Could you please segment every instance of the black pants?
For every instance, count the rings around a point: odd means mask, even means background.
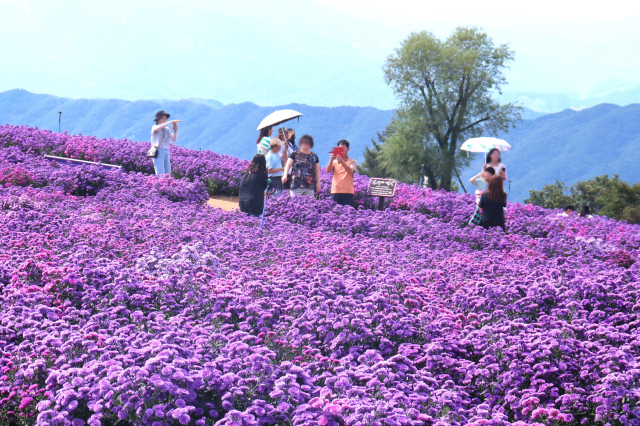
[[[269,189],[274,189],[278,191],[281,191],[283,186],[282,183],[282,177],[280,176],[269,177],[270,180]]]
[[[332,195],[332,200],[338,204],[344,206],[349,206],[354,207],[354,194],[336,193]]]

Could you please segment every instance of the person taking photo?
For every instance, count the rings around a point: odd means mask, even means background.
[[[171,145],[177,141],[177,134],[178,128],[177,124],[182,120],[177,120],[167,121],[170,115],[162,110],[156,113],[155,124],[151,130],[151,145],[157,148],[157,156],[153,160],[154,167],[156,175],[171,174],[171,166],[169,150]],[[173,132],[167,128],[172,125]]]
[[[326,168],[327,173],[333,173],[332,180],[332,185],[331,192],[333,201],[340,205],[355,207],[354,202],[354,183],[353,176],[356,170],[357,164],[356,160],[349,158],[348,154],[350,147],[348,140],[339,140],[338,147],[342,149],[343,154],[339,155],[331,154],[330,161]]]
[[[506,208],[507,195],[504,191],[503,180],[500,175],[494,175],[489,182],[488,190],[482,193],[478,207],[482,210],[482,217],[480,223],[480,225],[486,229],[493,227],[500,227],[505,231],[505,225],[504,208]]]
[[[495,170],[491,167],[487,167],[486,164],[483,167],[483,171],[477,175],[471,178],[470,181],[477,189],[475,190],[476,204],[476,209],[469,222],[469,224],[480,225],[482,217],[482,211],[479,206],[482,194],[487,190],[489,182],[491,181],[491,179],[495,174]]]

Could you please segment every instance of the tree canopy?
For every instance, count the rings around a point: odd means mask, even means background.
[[[605,175],[585,181],[578,182],[569,188],[562,182],[557,181],[553,184],[546,185],[539,191],[531,190],[529,198],[525,202],[548,208],[562,208],[567,205],[573,205],[577,210],[584,204],[588,205],[593,213],[621,220],[626,220],[630,223],[640,224],[640,183],[630,184],[621,180],[616,174],[612,179]]]
[[[380,152],[384,166],[395,177],[401,180],[416,180],[424,163],[431,187],[450,190],[457,171],[466,165],[464,157],[460,155],[459,148],[467,138],[507,131],[520,117],[520,108],[512,103],[501,104],[493,98],[507,81],[503,73],[513,56],[513,52],[505,45],[496,46],[488,35],[475,28],[458,28],[445,40],[441,40],[428,31],[412,33],[387,60],[384,68],[385,80],[393,89],[400,101],[398,111],[387,129],[387,136]]]

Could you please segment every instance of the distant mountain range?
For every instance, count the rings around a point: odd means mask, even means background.
[[[568,109],[572,109],[579,110],[591,107],[604,103],[609,103],[624,106],[640,102],[640,86],[636,86],[616,80],[612,80],[595,86],[586,92],[572,92],[567,90],[563,91],[558,90],[549,92],[523,92],[506,90],[500,98],[503,101],[512,101],[531,109],[545,113],[559,112]]]
[[[633,182],[640,181],[640,104],[634,104],[623,107],[610,104],[602,104],[579,111],[567,110],[553,114],[548,114],[532,120],[525,120],[503,137],[511,144],[512,150],[503,154],[503,161],[507,167],[511,188],[509,192],[509,198],[514,201],[522,201],[529,196],[529,190],[539,190],[546,184],[559,180],[568,184],[606,174],[610,177],[617,173],[621,179]],[[482,168],[482,159],[479,155],[474,161],[472,167],[463,174],[463,181],[469,191],[468,179]]]
[[[278,109],[291,108],[304,113],[299,122],[290,122],[288,126],[295,128],[298,136],[307,133],[314,137],[317,151],[323,164],[328,160],[328,151],[340,139],[344,138],[352,143],[352,157],[362,162],[362,152],[379,130],[383,130],[393,115],[393,111],[366,107],[317,107],[300,104],[293,104],[276,107],[263,107],[250,103],[223,105],[219,101],[202,99],[147,101],[129,101],[110,99],[72,99],[32,93],[18,89],[0,93],[0,124],[8,123],[18,125],[23,124],[58,131],[58,111],[62,111],[62,130],[70,133],[148,141],[156,110],[164,109],[172,114],[172,118],[184,119],[179,134],[179,145],[194,149],[206,149],[247,159],[254,155],[258,123],[268,114]],[[522,123],[503,136],[514,148],[502,155],[511,181],[510,200],[523,201],[531,189],[537,189],[558,179],[569,184],[603,174],[618,174],[623,179],[634,182],[640,180],[640,104],[622,107],[610,104],[603,104],[578,111],[566,110],[552,115],[525,109]],[[481,169],[481,156],[477,156],[470,169],[462,174],[464,185],[470,190],[469,178]]]
[[[328,151],[341,139],[350,140],[353,149],[352,157],[361,161],[363,148],[376,136],[376,132],[383,130],[393,115],[393,110],[381,110],[370,107],[317,107],[300,104],[293,104],[274,107],[263,107],[250,103],[224,105],[214,100],[191,99],[176,101],[128,101],[112,99],[72,99],[31,93],[24,90],[16,89],[0,93],[0,123],[23,124],[58,131],[58,111],[62,111],[61,130],[74,134],[94,135],[105,138],[126,138],[138,141],[148,141],[156,111],[163,109],[171,113],[171,118],[184,120],[180,127],[178,144],[191,149],[209,149],[216,152],[250,159],[256,152],[257,127],[263,118],[277,109],[293,109],[303,114],[299,121],[292,121],[286,125],[295,129],[298,138],[306,133],[313,136],[316,145],[314,149],[320,156],[323,163],[329,159]]]

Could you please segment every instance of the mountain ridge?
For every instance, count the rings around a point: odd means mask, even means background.
[[[559,180],[571,185],[577,181],[587,180],[596,176],[607,174],[611,177],[616,173],[621,179],[631,182],[636,182],[640,173],[640,126],[640,104],[633,104],[622,106],[611,104],[600,104],[593,107],[577,111],[569,109],[522,122],[508,133],[498,136],[509,141],[513,149],[503,154],[503,161],[507,167],[509,179],[512,184],[509,198],[513,201],[521,202],[528,197],[530,190],[539,190],[545,185]],[[469,190],[468,179],[482,168],[482,157],[477,155],[469,169],[462,174],[463,181]]]
[[[292,121],[286,126],[295,128],[299,137],[306,132],[314,137],[322,165],[328,161],[328,152],[338,140],[345,138],[352,143],[351,156],[361,162],[364,149],[377,132],[383,130],[393,114],[394,110],[381,110],[371,107],[318,107],[297,103],[274,107],[263,107],[250,102],[234,103],[215,107],[217,101],[204,99],[155,102],[146,100],[132,101],[113,99],[75,99],[36,94],[20,89],[0,93],[0,124],[28,125],[58,131],[58,111],[63,110],[61,130],[107,138],[125,138],[138,141],[148,141],[156,110],[164,109],[171,113],[173,118],[184,119],[179,131],[178,145],[194,149],[204,149],[248,159],[254,155],[258,123],[267,115],[277,109],[291,108],[304,114],[299,121]],[[512,145],[512,150],[502,155],[511,181],[510,200],[522,202],[528,196],[529,190],[538,189],[557,180],[570,184],[604,174],[617,174],[624,180],[637,181],[640,173],[640,151],[633,146],[640,146],[640,104],[633,104],[623,107],[611,104],[601,104],[578,111],[570,109],[548,115],[525,109],[524,120],[508,133],[499,135]],[[469,178],[481,169],[482,156],[478,155],[472,162],[471,167],[460,173],[466,188],[470,190]]]
[[[298,138],[305,133],[311,134],[316,142],[316,150],[323,162],[328,160],[328,151],[341,139],[348,139],[354,148],[352,157],[361,161],[363,148],[376,136],[376,132],[383,130],[393,114],[393,110],[381,110],[371,107],[318,107],[297,103],[274,107],[263,107],[250,102],[235,103],[214,107],[207,105],[203,100],[155,101],[146,100],[130,101],[115,99],[74,99],[31,93],[21,88],[0,93],[0,123],[7,123],[16,125],[25,124],[54,131],[58,130],[58,111],[63,111],[61,130],[107,138],[124,138],[139,141],[148,141],[156,110],[163,109],[172,114],[172,118],[184,120],[179,131],[178,145],[194,149],[208,149],[223,154],[233,155],[243,158],[250,158],[255,152],[254,145],[258,135],[256,128],[259,122],[270,113],[278,109],[295,109],[303,114],[299,121],[292,121],[286,126],[295,128]]]

